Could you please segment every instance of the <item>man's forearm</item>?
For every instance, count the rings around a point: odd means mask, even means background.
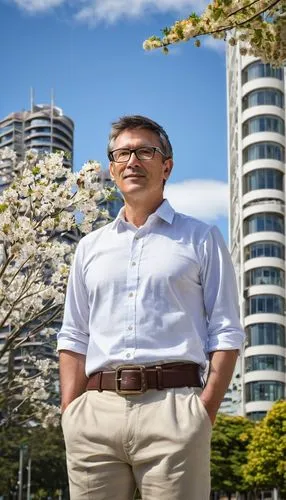
[[[70,402],[79,396],[85,391],[88,379],[85,374],[85,366],[86,356],[81,354],[66,350],[61,350],[59,354],[60,377],[61,395],[61,410],[63,412]]]
[[[238,355],[238,350],[231,350],[227,351],[217,351],[210,353],[210,364],[208,377],[206,385],[200,397],[207,410],[211,420],[214,422],[216,414],[230,383]]]

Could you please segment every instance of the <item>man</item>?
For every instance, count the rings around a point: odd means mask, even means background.
[[[144,500],[208,500],[210,492],[210,450],[211,428],[221,402],[229,384],[244,335],[239,322],[235,278],[229,254],[218,230],[191,217],[176,213],[163,196],[163,189],[173,167],[173,153],[167,134],[158,124],[147,118],[139,116],[125,116],[112,125],[108,150],[111,176],[124,197],[125,205],[113,222],[84,237],[78,245],[68,284],[63,325],[58,337],[62,399],[62,422],[66,445],[71,500],[132,500],[136,484]],[[206,366],[207,356],[210,361],[207,383],[203,388],[201,376]]]

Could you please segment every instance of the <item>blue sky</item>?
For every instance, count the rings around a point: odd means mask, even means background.
[[[54,89],[56,105],[60,106],[75,122],[75,141],[74,146],[76,171],[88,158],[99,160],[105,169],[108,165],[106,154],[106,143],[111,122],[124,114],[144,114],[157,121],[166,128],[174,148],[175,167],[166,189],[166,195],[177,209],[218,225],[227,238],[227,203],[228,199],[227,176],[226,84],[224,44],[207,39],[199,50],[190,43],[175,46],[168,57],[158,51],[147,53],[142,50],[142,42],[151,34],[160,34],[160,29],[189,13],[202,7],[203,1],[189,0],[0,0],[0,28],[2,37],[0,95],[0,119],[12,112],[29,108],[29,97],[30,87],[34,87],[36,103],[48,103],[50,98],[50,88]]]

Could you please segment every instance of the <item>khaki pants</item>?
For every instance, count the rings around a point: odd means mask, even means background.
[[[143,500],[208,500],[210,493],[210,456],[211,422],[199,396],[201,389],[180,388],[178,389],[150,390],[141,395],[121,396],[113,392],[88,391],[72,402],[64,412],[62,419],[66,448],[71,500],[132,500],[137,484]]]

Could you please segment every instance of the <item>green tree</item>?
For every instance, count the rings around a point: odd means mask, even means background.
[[[212,438],[211,459],[212,490],[228,494],[230,499],[230,494],[237,491],[242,492],[246,490],[246,484],[243,477],[242,468],[247,459],[247,446],[249,443],[253,432],[254,424],[246,418],[238,416],[233,417],[221,414],[218,414],[213,430]]]
[[[280,489],[281,494],[286,495],[286,401],[278,401],[272,407],[265,417],[255,428],[252,439],[248,447],[247,463],[243,468],[243,473],[246,483],[251,487],[259,490],[264,489],[270,489],[276,487]]]
[[[232,46],[241,41],[240,51],[242,55],[252,55],[276,66],[282,66],[286,61],[286,5],[284,0],[279,1],[275,0],[215,0],[208,4],[204,12],[200,15],[193,13],[187,18],[177,21],[173,25],[162,30],[163,36],[153,36],[144,42],[143,47],[147,50],[162,47],[164,52],[168,52],[168,46],[180,42],[195,39],[195,45],[200,46],[200,37],[204,35],[210,35],[215,38],[227,40]]]
[[[18,478],[20,447],[24,448],[23,461],[23,491],[26,492],[27,482],[27,471],[28,459],[31,458],[31,494],[35,494],[41,490],[46,491],[48,496],[55,498],[55,491],[61,489],[63,493],[68,491],[68,481],[66,468],[65,447],[62,432],[60,427],[50,427],[45,429],[40,427],[22,426],[9,425],[0,427],[0,494],[9,496],[9,492],[16,491]]]

